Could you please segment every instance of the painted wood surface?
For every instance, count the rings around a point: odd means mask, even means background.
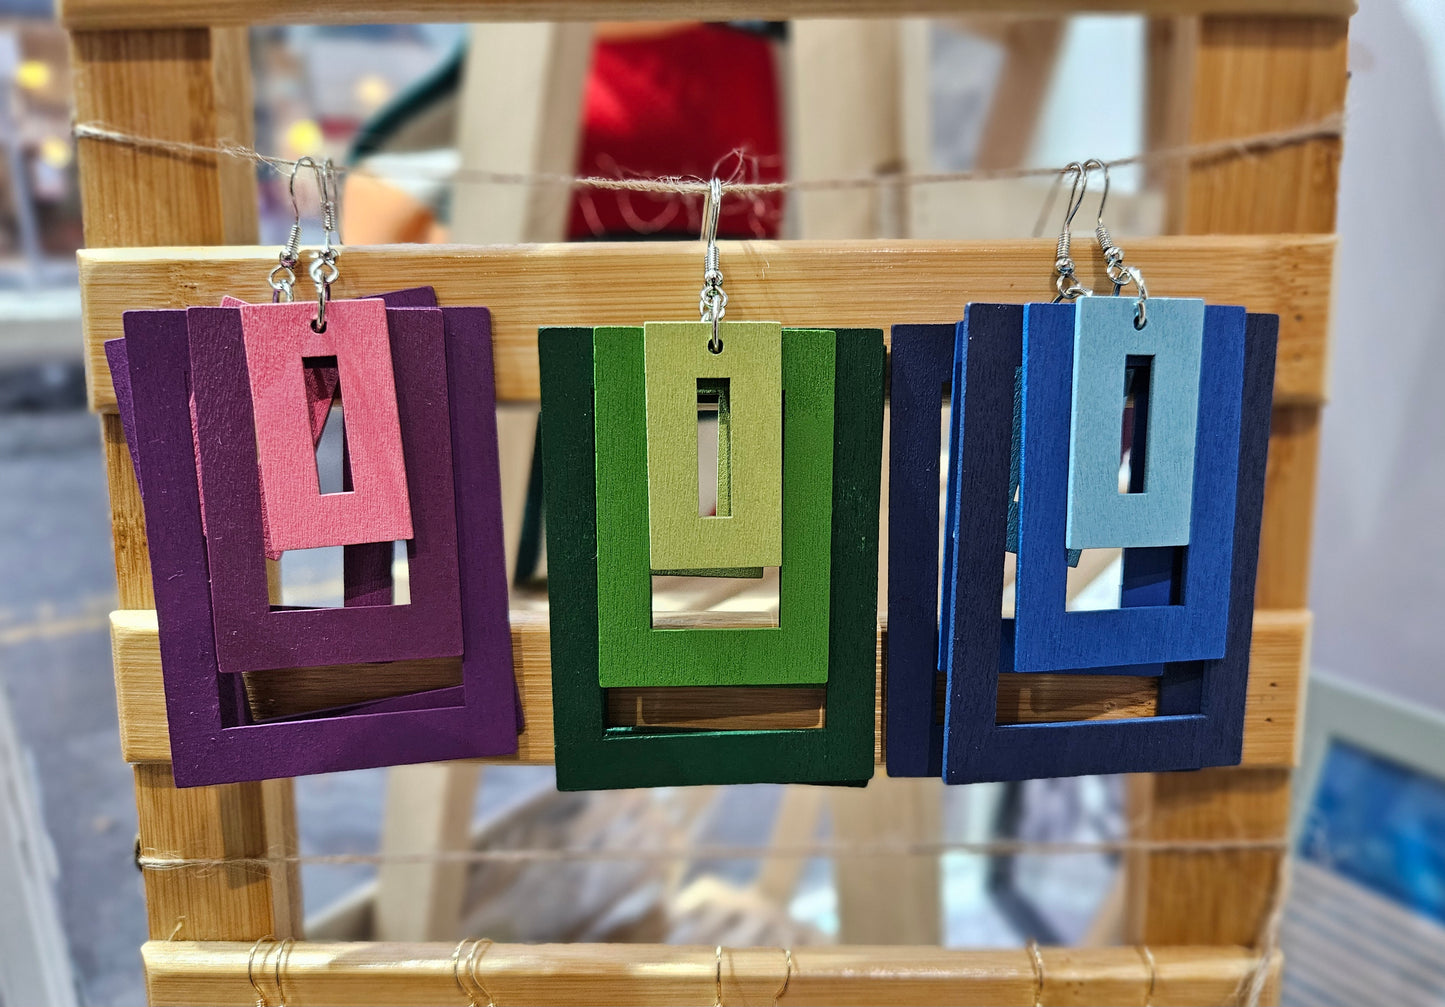
[[[328,306],[325,332],[314,331],[315,306],[307,302],[239,305],[239,311],[254,423],[255,450],[259,467],[263,511],[271,559],[288,550],[411,539],[412,526],[385,304],[376,299],[335,300]],[[315,457],[317,417],[322,407],[319,396],[308,392],[306,358],[335,358],[345,398],[346,439],[353,485],[352,490],[322,495]]]
[[[455,510],[450,441],[442,433],[449,427],[443,316],[435,309],[392,309],[388,311],[399,408],[415,532],[407,547],[411,599],[408,605],[352,605],[337,609],[272,607],[266,590],[257,463],[239,312],[233,309],[189,308],[191,367],[197,414],[201,477],[207,517],[207,548],[218,661],[224,673],[449,656],[462,653]]]
[[[1150,772],[1236,764],[1241,758],[1253,601],[1277,324],[1271,316],[1249,315],[1245,321],[1241,420],[1233,426],[1237,460],[1227,641],[1223,659],[1169,664],[1160,679],[1157,715],[1123,720],[999,725],[995,718],[1001,668],[1006,659],[1010,622],[997,615],[1007,520],[1000,508],[964,510],[952,576],[956,578],[954,635],[947,659],[948,699],[945,714],[944,779],[960,783],[1099,773]],[[1071,331],[1070,320],[1052,306],[971,305],[961,329],[957,354],[965,360],[967,379],[960,426],[952,432],[961,470],[982,499],[994,498],[1007,486],[1009,377],[1023,361],[1025,315],[1046,307],[1039,319],[1055,321],[1052,334]],[[1206,365],[1206,389],[1214,391],[1215,369]]]
[[[1082,297],[1074,304],[1073,369],[1068,454],[1066,544],[1069,549],[1181,546],[1189,543],[1205,305],[1200,298],[1149,298],[1146,327],[1136,329],[1134,299],[1118,297]],[[1120,433],[1123,420],[1125,373],[1130,357],[1148,358],[1148,439],[1133,454],[1132,468],[1143,472],[1144,480],[1128,493],[1119,493]]]
[[[721,629],[657,627],[653,625],[651,568],[648,551],[648,449],[644,373],[644,331],[637,328],[601,328],[594,331],[597,565],[599,600],[599,681],[602,687],[712,685],[787,685],[823,683],[828,678],[833,480],[835,337],[829,330],[782,330],[779,342],[781,387],[787,394],[786,422],[781,424],[780,483],[788,487],[781,514],[784,556],[779,573],[779,616],[777,626]],[[687,418],[696,430],[696,385],[694,380]],[[710,558],[725,561],[727,553],[716,552]],[[694,455],[691,479],[696,486],[696,460]]]
[[[565,790],[744,782],[865,783],[873,771],[877,546],[884,352],[880,331],[837,330],[834,396],[832,577],[825,726],[820,729],[771,731],[643,731],[609,726],[598,676],[598,547],[592,329],[543,329],[538,339],[543,391],[544,476],[547,496],[552,685],[558,787]]]
[[[1132,596],[1129,604],[1114,610],[1067,612],[1065,546],[1070,385],[1075,306],[1034,304],[1025,308],[1023,342],[1023,444],[1020,489],[1020,525],[1013,670],[1024,672],[1056,672],[1066,669],[1109,669],[1112,674],[1155,674],[1160,662],[1217,659],[1225,653],[1231,561],[1235,521],[1235,496],[1245,331],[1244,309],[1210,305],[1206,310],[1200,398],[1211,405],[1198,419],[1189,552],[1177,605],[1168,597]],[[1127,561],[1131,574],[1143,570]]]
[[[936,701],[936,680],[940,671],[938,574],[940,563],[938,529],[943,388],[952,375],[956,325],[895,325],[892,330],[890,360],[889,542],[887,608],[890,630],[885,704],[888,776],[938,776],[942,770],[943,727]],[[946,528],[945,537],[951,567],[952,536]]]
[[[403,284],[433,285],[442,304],[486,304],[492,312],[499,401],[537,401],[537,329],[584,319],[590,325],[635,325],[638,319],[667,317],[677,310],[677,291],[696,287],[697,249],[686,242],[354,247],[346,249],[346,269],[334,288],[336,297],[350,297]],[[978,302],[1019,302],[1038,294],[1037,265],[1053,259],[1052,238],[958,242],[928,241],[719,241],[730,293],[754,315],[798,328],[818,323],[883,329],[901,319],[923,323],[957,323],[963,289]],[[1319,403],[1324,400],[1335,239],[1334,235],[1192,236],[1130,240],[1130,254],[1148,263],[1149,282],[1159,290],[1280,315],[1282,331],[1276,402]],[[253,288],[275,262],[275,246],[221,247],[87,249],[78,253],[89,394],[92,409],[115,411],[101,343],[121,335],[119,318],[124,310],[216,303],[226,293]],[[1080,261],[1081,279],[1097,289],[1107,284],[1101,255]],[[613,296],[583,300],[578,290],[613,291]]]
[[[783,409],[781,325],[767,322],[724,322],[719,325],[722,352],[710,352],[711,324],[699,322],[651,322],[644,324],[646,471],[651,569],[670,572],[776,567],[782,562]],[[698,398],[703,383],[726,382],[726,394],[720,402],[718,433],[718,504],[715,516],[700,516]]]
[[[465,579],[464,623],[470,634],[462,668],[462,696],[453,688],[351,709],[329,718],[254,723],[238,675],[223,677],[217,664],[194,453],[190,448],[186,344],[192,334],[187,312],[134,312],[128,319],[126,348],[135,396],[139,456],[154,492],[148,502],[148,520],[167,533],[151,536],[173,767],[177,786],[191,786],[516,751],[516,715],[505,607],[507,595],[501,553],[494,445],[484,309],[447,309],[447,341],[453,344],[446,366],[474,406],[464,422],[450,424],[457,462]],[[426,327],[433,311],[412,309],[393,319],[397,344],[415,351],[395,356],[402,415],[409,413],[417,346],[411,326]],[[436,400],[442,390],[418,388]]]

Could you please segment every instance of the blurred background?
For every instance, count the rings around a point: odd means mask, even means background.
[[[791,115],[800,87],[780,54],[801,39],[779,23],[598,25],[554,39],[577,64],[582,116],[524,136],[469,114],[469,94],[484,84],[472,29],[454,24],[252,30],[256,148],[284,158],[322,154],[369,170],[346,181],[342,231],[346,242],[696,239],[701,209],[694,199],[467,183],[466,168],[512,169],[506,143],[548,145],[560,172],[628,177],[679,174],[753,180],[1043,165],[1129,155],[1145,148],[1146,23],[1138,17],[1082,17],[1006,24],[911,21],[897,25],[899,61],[882,67],[840,51],[837,72],[883,74],[904,98],[892,140],[861,136],[855,163],[813,163]],[[1351,90],[1341,183],[1332,384],[1322,437],[1312,583],[1314,677],[1297,808],[1298,875],[1285,929],[1287,1003],[1445,1001],[1445,664],[1435,622],[1445,600],[1445,411],[1439,235],[1445,216],[1445,8],[1434,0],[1361,0],[1350,36]],[[50,964],[87,1004],[131,1004],[145,997],[137,949],[146,936],[130,769],[119,760],[106,614],[115,606],[104,476],[95,417],[85,411],[74,251],[82,244],[65,39],[46,0],[0,0],[0,786],[0,825],[49,882],[0,877],[0,906],[13,885],[36,930],[63,931],[66,953]],[[839,873],[868,871],[868,862],[733,856],[721,861],[528,864],[482,862],[468,870],[458,910],[435,939],[478,933],[501,939],[656,940],[778,945],[857,939],[867,926],[839,902]],[[493,767],[460,782],[477,797],[466,836],[476,849],[650,843],[763,848],[773,838],[823,842],[849,805],[803,788],[742,787],[595,795],[554,793],[549,769]],[[1119,856],[945,853],[918,868],[938,874],[938,904],[898,907],[926,927],[898,940],[964,946],[1111,942],[1120,915]],[[726,237],[1020,237],[1057,230],[1047,180],[876,189],[865,199],[737,198],[724,207]],[[1087,778],[946,789],[937,826],[947,839],[1105,840],[1126,834],[1122,779]],[[387,770],[298,780],[303,853],[374,852],[382,842]],[[371,866],[306,865],[303,876],[309,934],[341,937],[436,925],[385,910]],[[1160,174],[1127,168],[1112,173],[1110,227],[1121,244],[1166,227]],[[261,169],[262,242],[280,244],[292,219],[285,178]],[[332,564],[323,556],[285,571],[292,598],[326,596]],[[523,606],[546,569],[539,545],[512,534]],[[503,436],[530,437],[534,412],[507,416]],[[314,188],[300,180],[308,236],[317,232]],[[1107,53],[1109,101],[1100,94],[1100,53]],[[524,489],[529,456],[506,478]],[[834,127],[866,131],[875,116]],[[1073,604],[1093,603],[1082,579]]]

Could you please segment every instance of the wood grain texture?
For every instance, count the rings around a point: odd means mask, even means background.
[[[501,401],[537,400],[537,329],[557,324],[628,325],[643,317],[668,317],[697,285],[698,249],[685,242],[468,247],[434,246],[348,247],[337,298],[408,285],[432,284],[442,305],[484,303],[492,310],[498,397]],[[887,328],[903,313],[912,322],[957,322],[962,291],[973,301],[1025,302],[1048,293],[1046,269],[1054,254],[1052,240],[975,242],[720,242],[735,310],[790,326],[822,324]],[[1282,318],[1276,402],[1321,402],[1335,239],[1330,236],[1144,238],[1130,244],[1130,255],[1147,264],[1150,288],[1221,304],[1238,304]],[[243,248],[105,249],[79,253],[91,407],[111,412],[116,408],[101,344],[121,335],[120,314],[130,308],[216,304],[223,294],[257,289],[275,257],[274,246]],[[1084,282],[1103,288],[1102,257],[1090,256]]]
[[[1204,17],[1179,36],[1175,64],[1191,73],[1181,140],[1195,142],[1277,128],[1300,119],[1342,113],[1347,85],[1347,20],[1343,17],[1304,19]],[[1333,231],[1341,148],[1339,139],[1324,139],[1258,156],[1232,156],[1180,168],[1170,205],[1169,229],[1199,234]],[[1275,892],[1282,856],[1269,850],[1201,856],[1142,855],[1129,858],[1130,914],[1127,930],[1134,940],[1256,941]],[[1306,605],[1321,399],[1306,403],[1281,397],[1277,383],[1261,532],[1255,605],[1265,608],[1300,610]],[[1265,811],[1270,819],[1262,833],[1283,838],[1288,821],[1289,771],[1252,769],[1161,776],[1132,783],[1131,814],[1138,836],[1207,839],[1233,836],[1240,824]],[[1292,726],[1299,714],[1304,676],[1267,692],[1251,689],[1251,709],[1272,709]],[[1279,368],[1292,368],[1294,347],[1281,339]],[[1320,375],[1327,374],[1327,346],[1320,345]]]
[[[238,110],[249,108],[249,63],[244,30],[194,27],[181,30],[73,32],[71,61],[77,121],[104,123],[108,128],[164,140],[211,143],[221,136],[249,146],[253,141],[253,122]],[[246,162],[213,154],[181,154],[144,150],[93,139],[79,139],[77,146],[85,240],[87,247],[152,246],[173,242],[219,245],[254,241],[258,232],[254,173]]]
[[[821,689],[721,687],[606,690],[607,722],[617,726],[665,726],[681,728],[811,727],[823,724]],[[1252,642],[1243,764],[1275,767],[1294,763],[1299,714],[1293,701],[1307,661],[1311,617],[1307,611],[1257,611]],[[1154,680],[1119,676],[1001,675],[996,715],[1000,724],[1152,716],[1157,708]],[[129,762],[164,762],[170,759],[154,610],[112,612],[111,630],[119,707],[122,756]],[[460,674],[447,662],[404,664],[393,669],[353,667],[350,678],[339,681],[325,669],[301,669],[249,674],[246,688],[255,709],[278,715],[293,714],[456,684]],[[546,613],[513,609],[511,627],[514,668],[527,723],[517,756],[485,760],[494,763],[550,764],[553,759],[550,642]],[[875,665],[881,696],[887,629],[879,631]],[[880,730],[876,756],[881,764],[884,750]]]
[[[1233,515],[1213,521],[1232,544],[1227,584],[1205,587],[1228,599],[1225,646],[1218,661],[1183,660],[1163,667],[1156,716],[1108,724],[1095,722],[1001,725],[988,713],[996,708],[1000,668],[1015,667],[1011,644],[1016,622],[998,617],[1007,519],[1003,510],[960,508],[952,576],[954,606],[947,657],[948,691],[944,737],[944,779],[959,783],[1101,773],[1127,773],[1237,764],[1245,728],[1256,553],[1263,491],[1277,319],[1251,314],[1244,328],[1220,327],[1220,351],[1205,353],[1203,397],[1229,402],[1231,382],[1244,380],[1234,420],[1221,408],[1203,415],[1200,458],[1232,450],[1237,458],[1238,480],[1217,461],[1199,468],[1205,474],[1194,504],[1217,507],[1233,487]],[[1067,402],[1067,392],[1047,382],[1049,373],[1066,388],[1072,312],[1065,306],[1041,304],[1027,306],[973,304],[967,308],[954,357],[966,366],[966,380],[953,383],[967,392],[955,404],[951,448],[970,493],[997,500],[1008,484],[1012,374],[1024,360],[1027,384],[1054,401]],[[1052,534],[1035,538],[1055,541],[1057,568],[1063,568],[1063,473],[1066,431],[1058,430],[1053,464],[1039,471],[1054,475]],[[1046,481],[1029,489],[1030,418],[1038,410],[1026,403],[1020,552],[1028,555],[1029,508],[1050,492]],[[1125,607],[1115,612],[1071,614],[1141,617],[1149,608]],[[1088,638],[1080,634],[1069,651],[1082,649]],[[1212,312],[1243,314],[1238,308],[1213,308]],[[1126,562],[1125,602],[1130,594]]]
[[[652,322],[644,324],[646,477],[651,569],[677,572],[782,565],[783,404],[782,326],[766,322],[722,322],[718,328],[723,352],[710,352],[711,326],[703,322]],[[726,381],[725,407],[720,399],[718,435],[718,505],[716,515],[700,516],[698,397],[702,381]]]
[[[409,0],[403,5],[377,0],[347,3],[342,0],[312,0],[292,5],[273,0],[253,5],[207,4],[200,0],[156,0],[142,5],[130,0],[60,0],[59,19],[69,28],[169,27],[214,24],[356,24],[453,21],[727,20],[737,18],[791,19],[821,17],[883,17],[892,13],[875,0],[699,0],[466,0]],[[1060,15],[1094,12],[1139,12],[1153,15],[1215,13],[1349,16],[1355,10],[1355,0],[909,0],[908,11],[917,14],[956,14],[1000,11]]]
[[[1151,1004],[1155,1007],[1236,1003],[1236,990],[1260,964],[1256,954],[1243,947],[1154,947],[1154,976],[1137,948],[1041,949],[1045,980],[1040,989],[1032,957],[1023,949],[956,950],[934,947],[826,946],[795,947],[785,1003],[796,1006],[881,1004],[1075,1007],[1088,1004]],[[496,1003],[527,1005],[666,1005],[714,1002],[716,959],[713,946],[497,943],[478,958],[477,976]],[[460,1001],[451,958],[456,943],[302,943],[292,946],[281,975],[289,1003],[450,1005]],[[246,975],[250,942],[200,943],[151,941],[141,948],[148,986],[154,1007],[180,1007],[197,1003],[252,1006],[258,998]],[[769,1004],[784,976],[783,957],[777,946],[723,949],[722,1003]],[[1266,996],[1276,993],[1281,958],[1269,960]],[[258,979],[275,1004],[272,964]]]
[[[464,688],[420,693],[347,709],[346,715],[251,723],[238,679],[221,680],[200,510],[186,386],[187,311],[136,312],[128,314],[126,348],[137,407],[135,419],[151,522],[168,533],[151,539],[161,629],[160,640],[175,782],[182,786],[235,782],[407,762],[426,762],[515,751],[516,729],[496,481],[496,462],[485,308],[397,311],[397,345],[415,350],[395,357],[402,414],[411,417],[417,394],[439,408],[447,490],[455,483],[458,507],[442,499],[446,521],[456,518],[464,534],[448,539],[443,554],[464,572],[459,591],[452,594],[453,611],[460,609]],[[413,368],[426,366],[414,331],[445,322],[446,346],[434,342],[439,384],[413,383]],[[254,456],[249,469],[254,560],[261,559]],[[241,354],[239,320],[231,308],[190,309],[231,319],[231,351]],[[450,423],[442,390],[450,378],[468,393],[456,399],[456,423]],[[232,371],[237,401],[249,407],[241,365]],[[249,439],[249,415],[242,417],[245,435],[228,438],[234,444]],[[428,520],[418,507],[418,528],[425,541]],[[210,540],[214,546],[221,517],[213,513]],[[213,331],[202,337],[220,348],[223,335]],[[326,612],[364,614],[367,609],[343,608]],[[229,499],[238,488],[211,496]],[[365,634],[356,626],[347,641]],[[395,611],[382,606],[373,617]]]
[[[1195,82],[1187,118],[1189,143],[1202,143],[1310,122],[1342,112],[1347,84],[1347,20],[1339,18],[1204,17],[1200,22],[1193,55]],[[1323,233],[1333,231],[1342,140],[1336,136],[1269,152],[1229,155],[1190,166],[1182,203],[1170,207],[1172,229],[1194,234]]]
[[[182,141],[211,142],[220,135],[253,144],[248,41],[244,27],[212,30],[133,31],[72,34],[71,61],[77,120],[104,122],[115,129]],[[153,245],[167,240],[213,244],[257,239],[256,179],[249,163],[206,155],[180,157],[83,139],[78,145],[78,166],[86,245],[93,247]],[[176,791],[166,764],[136,768],[137,800],[142,841],[160,849],[196,856],[217,841],[241,848],[258,842],[283,854],[295,851],[290,787],[276,783]],[[266,933],[294,935],[300,900],[297,871],[267,868],[238,875],[231,872],[182,872],[146,881],[150,936],[161,939],[184,933],[214,939],[250,940]],[[111,504],[120,606],[146,610],[154,605],[143,511],[132,464],[117,417],[104,418],[104,451]]]
[[[1204,933],[1223,943],[1253,944],[1258,940],[1276,895],[1282,856],[1277,849],[1206,852],[1160,852],[1134,856],[1135,883],[1147,896],[1130,926],[1158,943],[1179,943]],[[1134,837],[1157,841],[1263,840],[1284,842],[1288,826],[1291,771],[1288,767],[1212,769],[1153,778],[1149,817],[1132,830]]]
[[[155,604],[151,578],[144,511],[131,454],[128,448],[121,420],[117,414],[108,413],[101,415],[101,435],[110,508],[112,538],[120,604],[129,608],[150,608]]]
[[[169,765],[158,763],[135,766],[140,849],[143,855],[198,858],[265,856],[272,854],[266,807],[278,811],[276,800],[267,801],[268,790],[277,787],[274,781],[176,790]],[[149,931],[153,939],[254,940],[267,934],[300,936],[291,929],[290,893],[272,892],[276,877],[286,877],[285,868],[248,865],[222,868],[208,867],[146,872],[145,881]]]

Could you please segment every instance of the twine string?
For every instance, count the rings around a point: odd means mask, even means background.
[[[1103,841],[1047,842],[1024,840],[904,842],[882,843],[815,843],[771,846],[715,845],[676,847],[623,847],[543,849],[511,848],[417,852],[290,854],[197,858],[147,851],[136,857],[137,866],[146,871],[228,868],[264,870],[284,865],[357,865],[502,862],[507,863],[550,863],[567,861],[712,860],[843,858],[917,856],[935,856],[950,852],[984,855],[1056,855],[1189,852],[1283,851],[1286,847],[1284,840],[1232,839],[1188,841],[1124,839]]]
[[[369,165],[337,168],[337,172],[383,178],[417,178],[471,184],[535,186],[548,185],[598,190],[689,196],[706,194],[711,180],[688,176],[632,177],[509,172],[469,169],[430,171],[420,168],[379,170]],[[1342,137],[1344,126],[1343,114],[1336,113],[1294,127],[1220,140],[1160,148],[1106,161],[1109,168],[1172,162],[1207,162],[1227,158],[1257,155],[1314,141]],[[731,180],[721,182],[725,192],[740,196],[787,192],[810,192],[1061,176],[1063,169],[1050,166],[943,172],[887,172],[863,176],[766,182]],[[219,155],[240,159],[289,175],[297,161],[258,151],[226,137],[211,143],[169,140],[125,132],[100,121],[74,123],[71,134],[78,139],[99,141],[157,153],[199,156]]]

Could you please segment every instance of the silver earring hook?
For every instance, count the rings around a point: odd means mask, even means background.
[[[278,256],[278,264],[269,272],[268,281],[273,291],[273,304],[282,301],[291,302],[294,298],[293,288],[296,277],[294,270],[299,260],[299,249],[302,230],[299,207],[295,187],[297,174],[302,167],[316,167],[311,157],[303,157],[292,163],[288,184],[288,188],[293,214],[293,219],[288,235],[287,242]]]
[[[725,316],[728,297],[722,286],[724,277],[719,267],[719,255],[716,243],[722,197],[722,183],[715,176],[710,182],[704,205],[702,237],[706,247],[705,253],[704,283],[700,296],[699,306],[701,321],[711,323],[711,336],[708,343],[708,350],[715,354],[722,353],[723,345],[718,333],[719,322]]]
[[[1092,158],[1083,163],[1083,170],[1087,172],[1097,168],[1104,176],[1103,189],[1096,217],[1096,239],[1106,264],[1106,273],[1113,284],[1113,295],[1118,296],[1123,288],[1133,283],[1139,293],[1136,300],[1135,329],[1143,329],[1147,324],[1147,290],[1144,284],[1141,271],[1136,267],[1124,265],[1124,250],[1114,242],[1103,219],[1110,186],[1109,166],[1100,159]]]
[[[316,287],[317,295],[317,316],[312,322],[312,331],[323,332],[327,329],[326,308],[331,298],[331,286],[339,276],[339,269],[336,264],[340,249],[333,242],[333,234],[339,239],[337,227],[336,184],[335,168],[331,159],[327,157],[321,164],[311,163],[316,176],[320,200],[323,226],[323,242],[321,248],[313,253],[309,273]]]
[[[1080,162],[1071,162],[1063,169],[1063,174],[1073,176],[1065,217],[1056,248],[1055,270],[1057,274],[1055,303],[1064,300],[1071,301],[1082,295],[1091,295],[1092,291],[1082,285],[1075,274],[1076,266],[1071,255],[1071,225],[1083,202],[1087,189],[1087,172]]]

